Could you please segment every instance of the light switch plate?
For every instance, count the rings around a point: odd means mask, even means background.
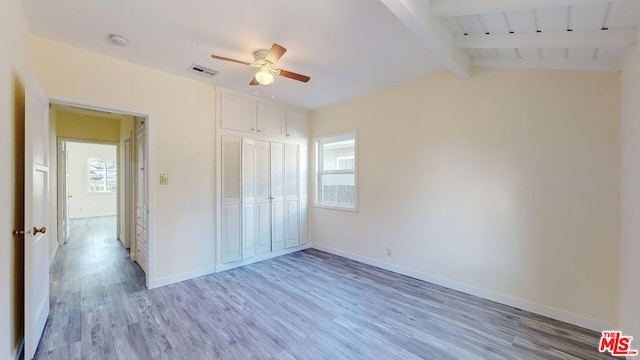
[[[168,174],[160,174],[160,185],[168,185]]]

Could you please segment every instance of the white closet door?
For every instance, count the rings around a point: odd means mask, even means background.
[[[284,160],[284,144],[280,143],[271,143],[271,165],[270,163],[271,173],[272,221],[272,251],[281,250],[285,248],[285,205],[284,201],[285,197]]]
[[[290,144],[286,144],[284,154],[285,182],[285,194],[284,198],[285,206],[284,212],[285,220],[285,244],[286,248],[294,247],[300,245],[300,175],[299,158],[300,152],[299,145]]]
[[[284,109],[280,105],[259,102],[257,106],[257,132],[267,135],[277,135],[279,136],[284,135],[285,131],[286,118]]]
[[[256,252],[255,236],[256,234],[256,212],[255,189],[255,168],[256,164],[255,153],[255,141],[250,139],[243,138],[242,164],[243,202],[242,200],[243,214],[243,225],[242,244],[243,242],[242,258],[247,259],[255,256]]]
[[[221,259],[221,263],[228,263],[238,261],[242,259],[242,238],[241,234],[242,216],[241,204],[242,186],[242,139],[239,137],[227,136],[222,136],[222,212],[221,216],[222,220]]]
[[[227,94],[221,94],[220,110],[221,112],[221,127],[227,129],[249,132],[255,132],[257,111],[256,102],[254,99],[248,99]]]
[[[300,146],[300,160],[299,164],[300,180],[300,245],[307,244],[309,239],[308,234],[308,201],[309,197],[308,192],[308,154],[308,148],[305,146]]]
[[[270,142],[266,141],[255,141],[255,201],[256,211],[255,215],[256,237],[256,254],[263,254],[271,252],[271,216],[270,161]]]

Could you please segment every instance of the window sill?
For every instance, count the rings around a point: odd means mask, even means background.
[[[320,208],[324,209],[335,210],[351,212],[358,212],[358,210],[357,206],[353,208],[349,207],[337,206],[325,204],[314,204],[315,209],[316,208]]]

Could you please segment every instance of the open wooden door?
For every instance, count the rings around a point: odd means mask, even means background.
[[[49,207],[50,196],[49,189],[49,116],[49,101],[34,75],[27,87],[25,125],[25,229],[24,233],[25,249],[25,271],[24,275],[25,297],[25,359],[32,359],[35,353],[49,313],[49,234],[46,230],[50,220]]]

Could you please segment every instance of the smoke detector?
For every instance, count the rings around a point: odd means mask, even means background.
[[[114,44],[118,46],[122,46],[123,47],[128,45],[129,41],[128,39],[120,35],[114,34],[110,34],[108,37],[109,40]]]

